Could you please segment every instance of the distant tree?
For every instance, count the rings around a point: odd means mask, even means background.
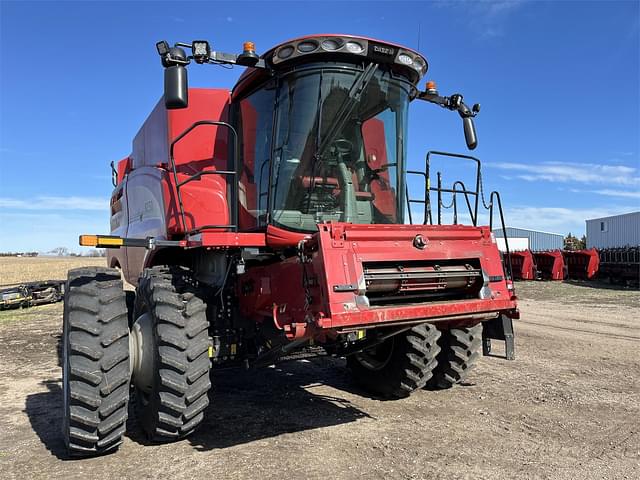
[[[57,247],[50,251],[53,255],[62,256],[67,256],[69,255],[69,251],[67,247]]]
[[[579,249],[579,248],[578,244],[579,240],[569,232],[567,236],[564,239],[564,248],[565,250],[569,250],[571,251]]]
[[[587,247],[587,239],[586,235],[587,234],[583,235],[579,241],[580,247],[578,248],[582,249],[586,249]]]

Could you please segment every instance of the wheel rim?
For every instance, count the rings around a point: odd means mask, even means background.
[[[358,353],[355,355],[360,364],[366,368],[373,371],[382,370],[388,364],[392,357],[394,349],[394,337],[388,339],[380,345],[371,348]]]
[[[153,318],[147,311],[137,318],[132,326],[129,338],[130,354],[130,369],[132,377],[132,382],[138,391],[143,394],[143,399],[146,404],[148,395],[152,392],[154,377],[154,360],[155,338],[153,328]]]

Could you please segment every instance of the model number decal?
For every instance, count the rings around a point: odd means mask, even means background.
[[[373,52],[378,53],[386,55],[393,55],[394,53],[394,49],[392,48],[382,46],[374,45],[373,46]]]

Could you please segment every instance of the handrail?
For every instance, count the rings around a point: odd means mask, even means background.
[[[180,134],[171,142],[170,149],[170,162],[173,174],[175,184],[183,230],[185,233],[196,232],[198,227],[188,231],[186,221],[186,219],[180,187],[189,182],[200,178],[204,175],[215,174],[229,176],[237,176],[238,168],[238,135],[236,129],[227,122],[207,120],[201,120],[194,123]],[[232,164],[233,170],[220,170],[216,171],[204,170],[200,171],[180,183],[178,179],[177,169],[174,156],[174,149],[176,144],[192,131],[196,128],[203,125],[222,126],[230,129],[233,135],[233,160]],[[226,229],[230,228],[236,232],[238,228],[238,187],[237,182],[227,182],[227,192],[231,191],[229,206],[232,223],[228,225],[208,225],[207,228],[222,228]]]
[[[430,191],[438,192],[438,224],[441,224],[442,214],[441,207],[442,209],[442,192],[454,194],[454,200],[453,201],[457,208],[455,197],[457,193],[463,193],[465,197],[473,225],[477,227],[481,183],[480,162],[478,158],[468,155],[439,151],[428,151],[425,157],[425,171],[407,170],[406,174],[420,175],[424,180],[424,200],[410,199],[408,185],[406,189],[407,204],[409,216],[409,221],[413,224],[413,216],[411,210],[411,203],[420,203],[425,205],[423,219],[423,224],[433,224],[433,216],[431,210],[431,204]],[[475,190],[468,190],[466,186],[461,182],[455,182],[452,189],[442,188],[441,182],[435,187],[431,187],[430,180],[430,167],[431,157],[435,155],[471,160],[476,163],[476,186]],[[469,199],[470,194],[475,197],[473,208]],[[462,190],[458,190],[455,185],[459,183],[462,187]],[[440,177],[440,171],[437,176]]]
[[[494,197],[497,201],[498,209],[502,228],[503,236],[505,243],[505,250],[507,258],[508,269],[507,273],[510,280],[513,280],[513,271],[512,264],[506,231],[506,227],[504,219],[503,210],[501,202],[501,198],[498,191],[492,191],[490,195],[489,204],[490,209],[489,212],[489,227],[491,232],[493,232],[493,215]]]
[[[476,186],[475,191],[471,191],[468,193],[475,196],[475,203],[473,213],[470,211],[473,225],[477,227],[480,183],[480,168],[481,163],[479,159],[475,157],[467,155],[440,151],[428,151],[425,160],[425,173],[429,176],[430,168],[431,155],[444,156],[469,160],[476,163]],[[428,191],[437,191],[442,192],[442,189],[434,188],[427,184],[425,190],[427,194],[424,198],[428,198]],[[441,212],[439,212],[439,217],[441,216]],[[428,216],[431,216],[430,211]],[[429,202],[429,208],[430,206],[430,200]]]
[[[472,210],[471,203],[469,200],[469,194],[473,194],[473,192],[467,190],[465,184],[459,180],[453,183],[453,189],[451,193],[453,193],[454,217],[454,224],[457,224],[457,207],[456,194],[461,192],[464,196],[470,215]],[[459,184],[462,188],[462,190],[456,190],[456,185]],[[446,189],[442,191],[447,191]]]
[[[453,207],[453,224],[457,224],[458,216],[457,194],[463,194],[473,226],[477,226],[479,218],[478,213],[482,193],[481,164],[479,159],[472,156],[461,154],[438,151],[429,151],[425,156],[425,171],[407,170],[406,174],[420,175],[424,180],[424,199],[412,199],[409,194],[408,181],[405,189],[409,218],[409,222],[413,225],[413,216],[411,210],[411,203],[419,203],[425,205],[423,224],[427,224],[428,220],[433,226],[433,219],[431,208],[430,191],[437,191],[437,219],[438,225],[442,225],[442,208],[447,209]],[[443,188],[441,172],[437,172],[437,187],[430,187],[430,162],[433,155],[445,156],[473,161],[476,165],[476,180],[475,190],[469,190],[462,181],[458,180],[453,183],[452,188]],[[503,210],[500,196],[497,191],[491,191],[488,207],[483,200],[483,207],[489,211],[489,230],[493,231],[494,204],[497,206],[505,244],[505,250],[507,258],[505,263],[503,257],[503,268],[508,279],[513,280],[513,270],[507,236]],[[442,193],[452,193],[452,202],[450,206],[444,206],[442,200]],[[475,197],[473,205],[470,196]]]

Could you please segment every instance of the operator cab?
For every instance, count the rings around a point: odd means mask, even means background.
[[[239,223],[241,231],[269,225],[300,232],[314,232],[320,222],[337,221],[361,224],[399,224],[404,223],[404,172],[408,106],[417,82],[426,71],[426,61],[419,54],[403,48],[357,37],[331,35],[307,37],[283,43],[263,55],[273,68],[271,76],[257,69],[247,71],[235,87],[232,98],[232,121],[240,134]]]

